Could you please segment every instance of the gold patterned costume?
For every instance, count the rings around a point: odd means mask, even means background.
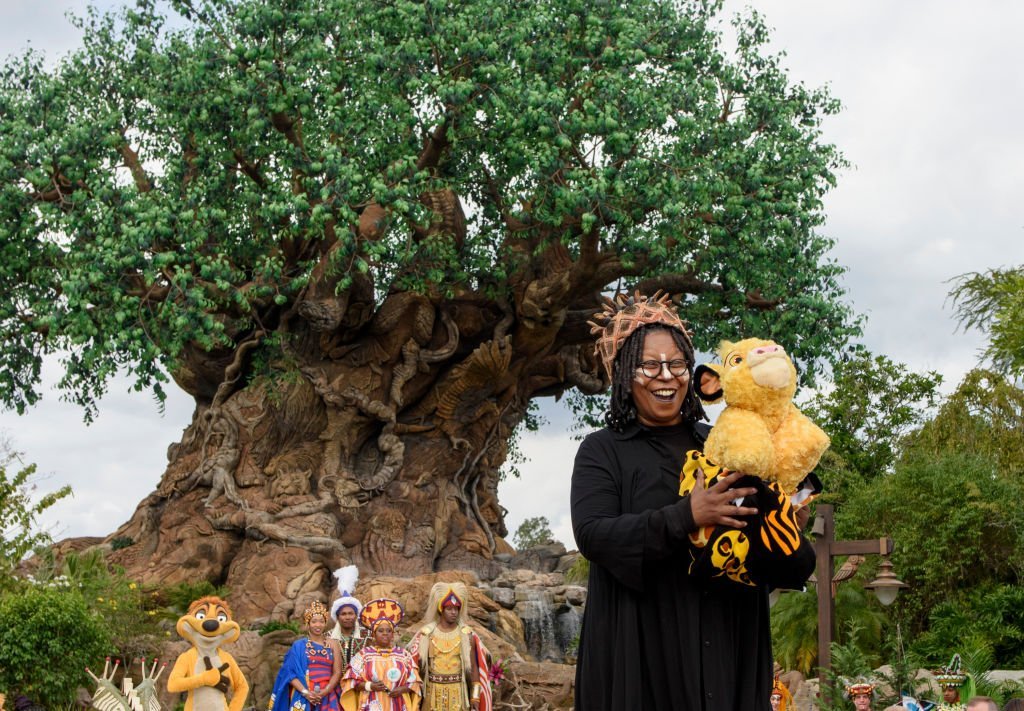
[[[424,682],[423,711],[491,711],[492,703],[487,652],[478,636],[466,622],[464,601],[468,598],[465,586],[460,583],[438,583],[432,588],[425,625],[417,632],[409,646],[409,651],[415,658]],[[453,629],[446,631],[438,627],[437,620],[442,608],[451,603],[460,610],[459,621]]]

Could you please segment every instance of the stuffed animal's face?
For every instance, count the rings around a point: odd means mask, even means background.
[[[197,646],[208,646],[212,643],[220,644],[234,642],[240,635],[240,626],[231,619],[231,612],[226,602],[218,597],[208,595],[191,603],[188,612],[177,621],[176,629],[180,636]]]
[[[723,397],[730,406],[756,410],[765,404],[789,402],[795,393],[797,380],[795,367],[785,350],[773,341],[755,338],[749,338],[735,343],[726,341],[722,343],[719,352],[721,363],[700,366],[695,374],[698,393],[706,402],[714,402]]]

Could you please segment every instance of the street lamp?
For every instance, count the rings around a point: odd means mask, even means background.
[[[889,606],[894,602],[899,591],[909,585],[899,580],[893,571],[893,564],[886,556],[880,564],[876,579],[864,585],[865,589],[872,590],[883,606]]]
[[[846,541],[837,541],[834,537],[834,507],[829,504],[817,504],[816,517],[812,530],[816,538],[814,545],[816,553],[816,582],[818,602],[818,647],[819,677],[822,688],[826,684],[825,671],[831,668],[831,645],[834,634],[835,611],[832,584],[834,573],[834,557],[841,556],[879,554],[887,557],[893,550],[892,538],[886,538]],[[899,580],[893,572],[891,563],[887,558],[882,561],[877,578],[865,587],[874,591],[881,603],[886,606],[893,602],[899,590],[907,585]]]

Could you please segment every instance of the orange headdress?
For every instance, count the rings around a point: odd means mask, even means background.
[[[771,693],[771,697],[779,697],[778,711],[787,711],[792,702],[792,696],[786,686],[781,683],[779,674],[775,675]]]
[[[363,626],[371,631],[379,624],[386,622],[395,628],[400,623],[404,616],[404,612],[401,606],[397,601],[386,598],[381,598],[366,602],[360,614],[360,621]]]
[[[595,348],[595,352],[601,360],[607,374],[611,377],[613,364],[618,351],[629,336],[642,326],[658,323],[678,331],[689,340],[691,335],[684,322],[676,312],[668,294],[658,291],[651,298],[636,292],[631,298],[619,293],[614,299],[605,298],[604,309],[602,313],[595,315],[595,320],[587,323],[591,326],[591,333],[598,336]],[[604,321],[603,325],[594,321]]]

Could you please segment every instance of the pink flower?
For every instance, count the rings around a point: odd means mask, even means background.
[[[501,682],[505,677],[505,660],[500,660],[492,664],[489,669],[488,674],[490,681],[495,682]]]

